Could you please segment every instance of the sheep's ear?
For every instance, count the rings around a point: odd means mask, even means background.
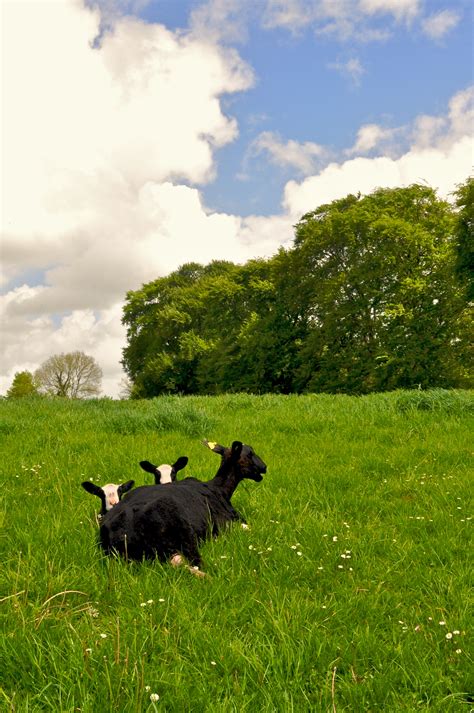
[[[154,465],[150,462],[145,460],[146,461],[141,461],[139,464],[141,468],[147,472],[155,474],[158,467]]]
[[[237,460],[240,456],[243,446],[242,442],[238,441],[234,441],[232,444],[231,448],[232,458],[233,459]]]
[[[189,458],[184,456],[179,458],[178,459],[174,464],[172,467],[175,472],[178,472],[183,469],[187,465]]]
[[[130,480],[118,486],[117,492],[118,494],[119,500],[121,499],[122,495],[129,491],[129,490],[133,488],[135,482],[134,480]]]
[[[81,483],[81,484],[84,489],[91,494],[95,495],[102,499],[106,497],[105,496],[103,489],[95,484],[89,481],[85,481]]]
[[[214,442],[210,442],[206,439],[205,438],[202,442],[204,445],[214,452],[219,454],[220,455],[224,455],[225,449],[225,447],[219,444]]]
[[[102,509],[105,514],[106,508],[106,499],[105,494],[102,488],[93,483],[89,481],[85,481],[81,483],[81,484],[84,489],[91,494],[95,495],[100,498],[102,505]]]

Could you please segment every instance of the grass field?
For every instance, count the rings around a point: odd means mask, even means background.
[[[470,596],[470,549],[474,397],[467,392],[419,391],[357,397],[333,396],[277,396],[167,397],[145,402],[17,400],[0,402],[2,522],[0,710],[103,713],[143,711],[249,713],[271,712],[470,711],[474,706]],[[189,466],[182,474],[207,479],[215,473],[220,459],[199,443],[204,436],[228,446],[235,438],[251,444],[269,467],[262,483],[242,482],[232,502],[246,517],[251,530],[235,527],[201,548],[207,579],[155,562],[131,563],[103,557],[97,549],[95,516],[100,502],[80,488],[80,481],[91,478],[99,484],[133,479],[140,485],[152,479],[138,467],[138,461],[171,462],[181,455],[189,456]]]

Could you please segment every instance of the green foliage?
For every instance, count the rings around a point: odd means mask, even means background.
[[[133,384],[132,396],[139,398],[169,393],[185,394],[326,392],[359,394],[403,388],[472,387],[472,320],[463,287],[459,284],[460,258],[469,254],[465,245],[472,232],[472,182],[458,190],[458,214],[429,187],[418,185],[397,189],[380,189],[365,197],[349,195],[306,214],[297,225],[294,247],[280,251],[270,260],[253,260],[242,266],[217,261],[205,266],[192,263],[129,294],[123,314],[129,340],[122,361]]]
[[[468,543],[472,524],[469,502],[472,495],[472,393],[436,390],[351,397],[346,395],[221,395],[214,397],[165,397],[144,401],[11,399],[0,400],[0,419],[13,425],[3,439],[0,466],[3,506],[0,627],[1,710],[100,713],[154,713],[234,713],[238,711],[418,711],[452,713],[469,709],[472,692],[471,561]],[[157,562],[131,563],[102,557],[96,546],[98,500],[86,494],[79,484],[90,477],[99,484],[135,479],[138,485],[152,481],[137,465],[144,458],[166,463],[183,454],[191,459],[184,474],[206,479],[215,473],[220,459],[201,446],[203,436],[227,444],[237,438],[253,445],[269,467],[262,483],[243,483],[232,500],[249,521],[250,531],[235,527],[201,548],[207,577],[200,581],[187,572]],[[151,692],[161,697],[154,707]],[[168,418],[168,427],[154,428]]]
[[[38,385],[36,382],[32,373],[28,371],[23,371],[21,372],[16,372],[12,384],[6,394],[7,398],[15,398],[38,395]]]
[[[456,204],[459,209],[457,216],[456,227],[456,273],[466,288],[466,296],[469,301],[474,301],[474,177],[470,177],[465,183],[459,186],[456,192]]]
[[[449,386],[456,383],[454,350],[452,344],[459,336],[456,330],[456,320],[464,307],[452,270],[453,258],[450,241],[454,218],[448,205],[438,200],[431,189],[421,186],[412,186],[406,189],[380,190],[364,198],[349,197],[320,208],[313,213],[306,215],[297,227],[295,248],[299,262],[299,279],[311,289],[310,329],[302,351],[302,363],[297,379],[298,389],[314,391],[340,391],[361,393],[403,387]]]

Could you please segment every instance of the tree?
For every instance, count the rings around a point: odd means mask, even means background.
[[[466,296],[468,301],[474,301],[474,178],[470,177],[465,183],[459,186],[456,192],[456,204],[459,209],[457,216],[455,233],[456,243],[456,273],[461,282],[466,287]]]
[[[100,391],[102,371],[93,358],[79,351],[65,354],[54,355],[44,362],[35,373],[35,379],[39,382],[41,392],[51,395],[69,398],[86,398],[98,395]]]
[[[296,230],[294,262],[297,268],[289,280],[302,295],[309,295],[308,334],[301,349],[301,365],[294,381],[297,390],[357,393],[398,388],[460,385],[463,380],[459,366],[465,344],[465,334],[459,317],[465,307],[453,271],[454,254],[452,243],[454,216],[450,205],[438,199],[432,188],[414,184],[408,188],[380,189],[367,197],[350,196],[323,206],[303,217]]]
[[[23,371],[21,372],[16,372],[12,384],[6,394],[8,398],[16,398],[26,396],[38,395],[38,385],[32,373],[28,371]]]
[[[122,363],[132,383],[131,397],[153,397],[163,393],[202,394],[243,391],[256,393],[317,391],[355,393],[420,386],[466,387],[470,385],[469,366],[470,323],[463,286],[455,276],[457,227],[472,233],[472,198],[465,187],[458,195],[459,214],[428,186],[414,185],[406,188],[380,189],[365,197],[351,195],[320,207],[302,217],[296,228],[294,245],[267,260],[250,260],[244,266],[217,260],[206,266],[191,262],[127,295],[123,318],[128,334]]]

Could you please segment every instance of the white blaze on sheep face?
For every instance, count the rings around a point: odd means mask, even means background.
[[[172,466],[167,464],[163,464],[158,466],[157,470],[160,474],[160,484],[166,484],[172,482]]]
[[[119,502],[118,485],[114,484],[107,484],[102,487],[105,495],[105,503],[106,511],[108,511],[113,507]]]

